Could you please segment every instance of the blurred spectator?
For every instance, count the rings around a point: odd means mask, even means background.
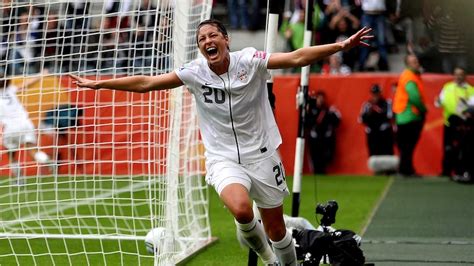
[[[326,95],[323,91],[318,91],[315,95],[311,95],[308,100],[306,118],[306,127],[309,132],[308,139],[310,154],[313,166],[313,172],[316,174],[324,174],[328,165],[332,160],[334,156],[336,143],[336,129],[339,125],[341,116],[338,110],[333,106],[328,105]]]
[[[474,110],[474,99],[471,98],[470,104],[468,108],[462,112],[462,119],[458,116],[450,116],[450,124],[453,128],[457,138],[459,142],[457,143],[458,148],[457,159],[456,163],[454,167],[454,175],[451,176],[452,180],[465,183],[467,182],[471,183],[474,182]]]
[[[34,39],[38,39],[41,38],[42,32],[42,25],[44,21],[43,10],[42,12],[42,7],[36,5],[32,5],[30,6],[29,23],[29,29]]]
[[[38,72],[38,67],[34,65],[35,49],[34,51],[35,43],[35,34],[33,34],[37,32],[31,29],[32,24],[29,20],[29,14],[27,10],[23,10],[19,15],[18,22],[14,35],[14,40],[11,44],[12,48],[9,60],[11,60],[13,64],[12,73],[14,75],[19,75]]]
[[[287,42],[289,49],[292,51],[303,47],[304,43],[305,19],[305,11],[300,9],[296,9],[290,17],[288,14],[284,14],[283,22],[280,28],[280,32],[283,36]]]
[[[149,0],[142,0],[138,6],[136,11],[138,11],[133,19],[134,23],[133,23],[136,27],[132,34],[133,43],[131,44],[132,48],[130,57],[135,59],[132,63],[134,67],[138,67],[151,66],[152,55],[153,51],[153,45],[154,45],[152,41],[155,35],[155,29],[159,24],[160,18],[157,19],[157,7]],[[157,50],[161,51],[160,49]]]
[[[113,0],[106,0],[104,3],[104,7],[106,15],[109,19],[107,26],[109,28],[113,28],[122,29],[130,27],[130,19],[127,14],[131,9],[132,4],[132,0],[123,0],[119,1]]]
[[[372,86],[370,90],[371,98],[363,104],[359,118],[359,122],[364,124],[366,133],[369,156],[380,155],[394,155],[394,139],[392,125],[393,114],[391,101],[384,98],[380,87],[377,84]]]
[[[61,47],[60,53],[62,57],[62,70],[66,72],[73,70],[77,70],[79,57],[79,53],[82,47],[83,46],[74,44],[83,43],[89,30],[89,13],[90,1],[82,0],[76,0],[74,1],[70,1],[63,4],[63,9],[66,10],[66,16],[64,25],[60,25],[65,29],[61,34],[64,39],[60,41]]]
[[[357,31],[360,27],[360,22],[358,18],[357,18],[345,9],[343,9],[335,16],[334,16],[329,25],[329,43],[338,42],[344,41]],[[347,65],[352,69],[353,69],[357,60],[357,49],[353,49],[348,51],[342,51],[342,62]]]
[[[453,73],[455,67],[458,66],[464,69],[466,69],[468,65],[467,58],[467,45],[463,30],[464,25],[460,23],[454,10],[456,6],[450,2],[442,2],[442,5],[436,5],[433,10],[428,20],[428,26],[436,32],[437,36],[437,46],[441,59],[442,71],[445,73]]]
[[[342,53],[337,53],[332,55],[328,58],[328,63],[323,64],[321,73],[324,74],[331,74],[348,75],[352,72],[350,67],[344,64],[343,63]]]
[[[456,127],[451,127],[450,122],[455,115],[459,119],[463,116],[463,112],[467,109],[469,100],[474,97],[474,88],[466,80],[466,74],[464,68],[457,67],[454,71],[454,80],[449,82],[444,85],[438,98],[435,105],[443,109],[444,126],[443,145],[442,176],[452,176],[454,168],[459,152],[459,139],[456,139]]]
[[[17,15],[18,17],[17,11],[18,10],[14,9],[9,5],[5,5],[1,7],[0,26],[0,33],[1,37],[0,39],[2,43],[8,41],[10,35],[14,32],[13,28],[16,23]]]
[[[60,37],[63,32],[62,27],[60,26],[57,14],[51,13],[47,16],[47,21],[46,21],[43,34],[44,44],[43,48],[44,50],[44,66],[49,69],[58,69],[59,66],[57,65],[58,61],[57,57],[59,50]]]
[[[42,49],[43,40],[42,40],[44,29],[44,23],[45,19],[43,13],[43,7],[36,5],[30,5],[30,12],[28,20],[28,31],[31,37],[33,44],[32,50],[33,52],[33,61],[30,61],[29,63],[35,73],[39,71],[41,62],[42,53],[43,47]]]
[[[330,23],[333,17],[341,11],[345,10],[349,12],[357,18],[361,17],[360,0],[317,0],[318,5],[321,9],[324,14],[325,19],[327,24],[331,24]]]
[[[104,30],[105,31],[101,32],[102,36],[102,41],[101,46],[99,46],[100,51],[99,55],[101,60],[100,65],[101,69],[109,70],[115,67],[119,67],[120,63],[116,59],[121,60],[119,59],[127,60],[126,54],[119,55],[124,51],[118,49],[118,45],[124,42],[125,40],[121,38],[120,32],[115,29],[112,24],[116,22],[113,17],[105,17],[103,21],[104,25],[103,26]]]
[[[250,20],[249,23],[249,30],[250,30],[254,31],[259,29],[260,28],[261,20],[262,20],[261,7],[267,8],[266,5],[267,1],[257,0],[250,0],[250,8],[251,12],[249,15]],[[277,2],[280,3],[280,1]]]
[[[357,31],[360,27],[360,23],[359,19],[349,12],[349,10],[343,7],[339,12],[334,15],[329,23],[329,28],[334,36],[334,38],[330,41],[334,42],[341,34],[347,37],[351,36],[353,32]]]
[[[136,31],[136,36],[141,40],[151,40],[153,32],[155,28],[158,24],[159,19],[157,19],[157,7],[152,1],[148,0],[142,0],[138,5],[136,14],[133,19],[134,23],[137,27]]]
[[[49,156],[38,148],[37,143],[37,139],[35,133],[35,129],[27,111],[18,98],[17,92],[28,88],[32,85],[40,80],[41,75],[24,83],[23,87],[18,87],[12,84],[10,79],[0,76],[0,123],[3,128],[3,134],[2,138],[4,146],[8,152],[10,169],[13,176],[19,185],[24,182],[20,168],[20,163],[18,158],[20,150],[24,149],[27,154],[38,163],[42,165],[49,164],[50,160]]]
[[[384,71],[389,70],[387,50],[386,48],[385,19],[386,21],[385,13],[386,11],[385,0],[361,0],[362,8],[363,14],[362,12],[361,25],[363,27],[369,27],[373,29],[374,38],[378,52],[379,56],[378,67],[379,70]],[[366,70],[366,61],[369,55],[370,49],[369,47],[361,47],[360,51],[359,64],[359,70]]]
[[[337,33],[338,27],[337,25],[342,17],[348,24],[350,29],[357,29],[360,24],[360,19],[359,21],[361,11],[360,8],[360,0],[317,0],[319,8],[323,11],[323,19],[320,31],[320,39],[321,43],[330,43],[334,42],[339,35]]]
[[[229,14],[230,24],[230,28],[233,29],[242,29],[246,30],[249,29],[249,16],[248,12],[247,1],[245,0],[227,0],[228,16]]]
[[[172,59],[171,55],[173,48],[173,10],[160,10],[159,15],[158,25],[159,31],[157,35],[156,33],[155,43],[157,42],[159,44],[158,49],[159,53],[157,55],[157,60],[156,58],[155,63],[158,69],[165,71],[172,68]]]
[[[413,156],[415,148],[419,140],[424,124],[427,110],[425,105],[424,86],[420,74],[421,67],[417,58],[415,55],[407,55],[405,58],[406,69],[402,72],[395,92],[393,106],[397,128],[397,142],[400,153],[400,157],[399,174],[408,177],[415,177],[417,175],[413,166]]]
[[[290,51],[296,50],[304,46],[305,19],[306,7],[306,1],[297,3],[295,10],[292,14],[284,14],[283,20],[282,24],[280,28],[280,32],[286,40]],[[319,9],[315,8],[313,15],[312,22],[312,28],[317,29],[321,21],[321,15]],[[299,71],[299,69],[293,69],[294,72]],[[317,5],[314,6],[317,7]]]
[[[417,44],[418,37],[425,35],[426,30],[425,30],[422,16],[423,12],[423,0],[399,0],[395,1],[387,1],[387,8],[389,12],[389,17],[390,21],[394,26],[394,28],[403,32],[405,36],[406,50],[409,53],[415,53],[415,47]]]
[[[88,37],[84,46],[85,52],[84,60],[86,60],[85,64],[86,68],[91,70],[95,69],[97,70],[101,69],[102,61],[98,54],[102,54],[102,47],[99,46],[101,39],[101,26],[99,20],[92,20],[88,34]]]
[[[88,23],[88,19],[89,9],[90,2],[85,0],[74,0],[76,1],[71,1],[64,3],[64,8],[66,11],[67,18],[66,16],[65,28],[69,30],[74,29],[78,29],[79,31],[83,29],[87,28]]]
[[[104,7],[106,15],[104,19],[104,24],[102,25],[107,33],[104,36],[104,42],[107,51],[102,54],[109,60],[104,60],[101,64],[106,68],[116,67],[119,70],[127,66],[128,66],[131,49],[130,30],[130,18],[129,13],[132,7],[133,1],[131,0],[123,0],[119,1],[113,0],[106,0],[104,3]]]

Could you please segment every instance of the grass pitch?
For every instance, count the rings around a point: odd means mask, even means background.
[[[78,239],[74,236],[85,235],[115,235],[119,236],[139,234],[144,236],[151,228],[150,215],[150,190],[146,189],[150,184],[146,178],[139,177],[132,180],[128,179],[114,179],[110,177],[79,177],[46,177],[30,178],[21,185],[11,185],[11,180],[3,179],[0,183],[0,265],[144,265],[153,265],[153,257],[147,254],[143,240],[91,239]],[[161,183],[156,182],[153,186],[158,190]],[[72,236],[63,238],[56,237],[61,235]],[[40,237],[43,233],[51,238]],[[4,236],[10,234],[9,238]],[[157,208],[161,207],[156,203]]]
[[[52,179],[42,178],[40,182],[31,182],[17,188],[0,183],[0,206],[9,210],[1,209],[0,231],[33,234],[41,232],[42,228],[47,228],[50,233],[77,234],[83,233],[96,234],[127,234],[126,230],[147,232],[151,226],[147,219],[140,220],[149,212],[149,197],[145,189],[136,189],[146,186],[146,180],[130,183],[114,183],[114,188],[121,195],[110,199],[107,194],[112,184],[111,180],[103,179],[76,178],[75,182],[62,182]],[[35,265],[69,265],[153,265],[153,257],[147,254],[143,240],[120,240],[29,238],[28,240],[20,238],[6,238],[0,236],[0,265]],[[315,208],[317,202],[325,202],[329,200],[338,200],[339,209],[334,227],[350,229],[360,233],[382,193],[389,179],[384,177],[328,176],[304,176],[301,197],[300,215],[316,225]],[[210,187],[210,215],[212,234],[220,239],[217,243],[188,261],[187,265],[246,265],[248,250],[240,248],[235,236],[235,227],[232,216],[223,206],[216,193]],[[15,217],[25,217],[24,212],[29,213],[29,221],[22,224],[15,222]],[[51,217],[51,221],[36,221],[39,212]],[[285,200],[285,210],[288,215],[291,211],[291,196]],[[85,217],[91,214],[91,220],[75,219],[73,215],[79,213]],[[77,232],[78,223],[88,232]],[[10,205],[11,197],[12,193],[17,196],[15,202]],[[17,256],[11,256],[13,248]],[[160,208],[158,199],[155,208]],[[291,177],[288,181],[291,190]],[[128,218],[133,214],[133,221]]]
[[[336,217],[336,222],[333,227],[341,229],[350,229],[360,233],[367,223],[372,211],[388,183],[389,178],[385,177],[341,176],[304,176],[303,181],[301,196],[300,216],[304,217],[317,226],[315,211],[316,203],[319,202],[323,203],[329,200],[336,200],[340,206]],[[226,210],[215,192],[210,192],[210,216],[212,234],[220,239],[218,243],[212,246],[189,261],[186,265],[198,266],[203,265],[247,265],[248,253],[248,249],[241,248],[236,239],[235,227],[232,215]],[[291,196],[285,200],[285,213],[291,215]],[[292,186],[292,180],[291,177],[287,180],[290,191]],[[258,265],[262,265],[260,260]]]

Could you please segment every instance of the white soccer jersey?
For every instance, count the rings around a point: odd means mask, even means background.
[[[230,53],[230,63],[228,72],[219,76],[210,69],[207,62],[204,58],[197,59],[174,71],[195,97],[201,133],[206,150],[206,157],[208,161],[214,161],[231,160],[240,164],[255,162],[271,156],[282,142],[269,102],[266,81],[270,77],[266,67],[270,55],[252,48],[246,48],[240,51]]]
[[[10,84],[7,88],[3,89],[0,88],[0,121],[5,127],[16,124],[23,122],[21,121],[29,120],[29,116],[23,105],[22,105],[17,96],[18,87]]]

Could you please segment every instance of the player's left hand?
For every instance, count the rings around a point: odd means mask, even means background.
[[[344,41],[343,42],[343,50],[346,51],[351,49],[357,46],[364,46],[368,47],[371,45],[367,42],[374,38],[374,36],[369,34],[372,30],[371,28],[363,27],[363,28]]]
[[[68,73],[69,77],[73,79],[73,81],[72,83],[77,85],[78,87],[82,87],[95,89],[99,89],[99,88],[96,83],[98,83],[95,81],[86,79],[72,74],[69,74]]]

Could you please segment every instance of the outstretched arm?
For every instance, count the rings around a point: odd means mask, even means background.
[[[127,91],[142,93],[148,92],[154,90],[161,90],[174,88],[183,85],[182,81],[178,77],[174,71],[169,73],[156,76],[134,76],[105,80],[91,80],[79,77],[75,75],[69,74],[70,77],[74,80],[73,83],[80,87],[90,88],[95,89],[102,89],[100,88],[109,89]]]
[[[372,29],[364,27],[349,38],[341,42],[324,45],[319,45],[301,48],[291,52],[283,53],[274,53],[270,56],[267,67],[269,69],[275,69],[296,67],[300,67],[308,65],[333,54],[340,51],[346,51],[360,45],[364,46],[368,46],[370,45],[364,41],[370,40],[374,36],[368,35]]]

